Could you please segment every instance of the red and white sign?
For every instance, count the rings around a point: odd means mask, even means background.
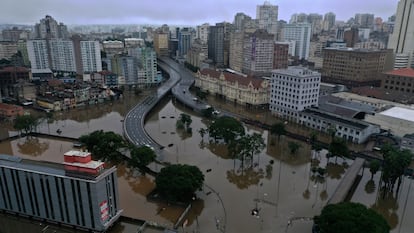
[[[101,220],[104,221],[105,221],[109,218],[108,209],[108,205],[106,200],[102,202],[101,201],[100,206]]]

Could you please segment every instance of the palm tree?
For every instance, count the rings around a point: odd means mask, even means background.
[[[278,136],[278,140],[279,140],[281,135],[286,135],[287,132],[285,128],[285,124],[281,122],[277,123],[276,123],[272,125],[270,131],[272,135],[276,135]]]

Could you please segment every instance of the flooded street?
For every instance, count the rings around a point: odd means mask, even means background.
[[[167,99],[157,106],[148,116],[145,127],[150,136],[165,148],[163,160],[173,164],[180,163],[198,166],[205,176],[205,185],[197,195],[199,199],[194,202],[189,213],[187,228],[179,228],[179,232],[226,232],[230,233],[273,232],[303,233],[311,231],[312,223],[311,218],[319,213],[332,195],[352,161],[332,158],[327,162],[325,150],[318,154],[312,152],[308,144],[283,136],[279,139],[264,130],[246,125],[247,133],[259,132],[265,140],[267,147],[242,169],[241,162],[228,157],[226,147],[209,141],[207,136],[201,137],[198,132],[200,128],[206,128],[209,122],[171,100]],[[43,122],[39,128],[40,132],[55,134],[61,129],[62,135],[75,138],[99,129],[122,134],[122,120],[127,112],[141,98],[133,96],[118,102],[68,112],[56,113],[53,121]],[[148,220],[172,227],[185,208],[171,206],[164,203],[147,202],[146,196],[155,186],[153,177],[143,176],[121,164],[117,171],[121,206],[124,210],[123,215],[128,217]],[[410,191],[412,179],[405,179],[397,197],[386,197],[386,202],[377,193],[380,174],[376,174],[372,183],[369,169],[365,169],[364,174],[351,200],[363,203],[378,210],[385,216],[393,228],[392,232],[410,232],[414,227],[410,220],[414,215],[413,195]],[[72,142],[45,138],[22,138],[12,141],[0,142],[0,153],[21,156],[25,158],[58,162],[63,162],[63,153],[72,149]],[[176,129],[176,122],[182,112],[190,114],[192,119],[192,135]],[[137,225],[121,221],[110,232],[136,232]],[[323,179],[311,170],[311,164],[326,168],[327,174]],[[294,155],[290,153],[288,143],[293,141],[302,146]],[[233,106],[222,103],[221,109],[229,109]],[[252,112],[253,117],[271,117]],[[258,210],[257,216],[251,215],[254,209]],[[159,232],[150,228],[144,232]],[[298,127],[297,130],[306,130]]]

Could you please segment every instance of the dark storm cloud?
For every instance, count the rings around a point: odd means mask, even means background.
[[[263,4],[263,1],[257,0],[157,0],[56,0],[2,0],[0,4],[0,23],[20,23],[33,24],[37,22],[47,14],[52,15],[57,21],[69,24],[121,23],[151,23],[160,24],[164,23],[173,24],[200,24],[204,22],[211,22],[232,21],[234,16],[238,12],[243,12],[255,18],[256,5]],[[323,14],[329,11],[336,13],[338,19],[347,20],[356,13],[373,13],[377,16],[385,18],[393,14],[396,10],[397,0],[349,0],[345,1],[335,0],[279,0],[270,2],[279,6],[279,19],[289,20],[292,13],[308,13],[315,12]]]

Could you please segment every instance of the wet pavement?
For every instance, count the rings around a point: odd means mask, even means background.
[[[310,146],[297,140],[301,147],[296,154],[290,154],[287,142],[295,140],[283,136],[279,139],[269,136],[268,132],[254,127],[246,126],[249,133],[256,132],[261,133],[268,147],[261,154],[254,157],[253,163],[246,163],[245,169],[240,169],[240,163],[228,157],[225,146],[210,143],[207,136],[201,137],[198,131],[201,127],[205,128],[208,122],[182,106],[167,99],[157,106],[148,117],[145,128],[151,137],[159,143],[166,146],[164,161],[172,163],[184,163],[198,166],[205,175],[205,186],[197,195],[199,200],[195,201],[188,217],[188,225],[184,228],[180,227],[180,232],[284,232],[295,233],[310,232],[311,226],[310,218],[318,214],[334,191],[347,168],[353,162],[332,158],[326,162],[325,151],[316,156],[314,163],[327,168],[327,178],[321,179],[311,172],[311,154]],[[164,203],[148,202],[145,197],[154,187],[153,177],[141,175],[121,165],[118,170],[121,206],[126,216],[154,221],[171,226],[185,208],[170,206]],[[109,130],[122,134],[122,120],[128,109],[125,105],[134,106],[139,99],[134,97],[123,100],[127,103],[118,103],[80,110],[58,113],[53,122],[43,123],[39,128],[41,132],[50,132],[56,134],[57,129],[62,129],[62,135],[76,137],[100,129]],[[393,232],[409,232],[414,226],[409,220],[413,214],[413,198],[410,192],[411,180],[405,179],[400,193],[396,198],[388,196],[384,202],[376,194],[378,189],[367,183],[371,177],[367,168],[363,177],[351,201],[357,201],[373,207],[385,215],[393,228]],[[72,142],[51,139],[35,138],[28,140],[23,138],[10,142],[0,142],[0,153],[18,155],[28,158],[60,162],[64,159],[62,153],[72,148]],[[182,112],[192,115],[192,135],[176,129],[175,123]],[[124,223],[113,232],[130,232],[136,225]],[[221,102],[221,108],[231,108],[232,106]],[[373,178],[378,188],[379,173]],[[256,117],[271,117],[251,112]],[[256,216],[251,215],[254,209],[259,210]],[[240,113],[247,114],[244,109]]]

